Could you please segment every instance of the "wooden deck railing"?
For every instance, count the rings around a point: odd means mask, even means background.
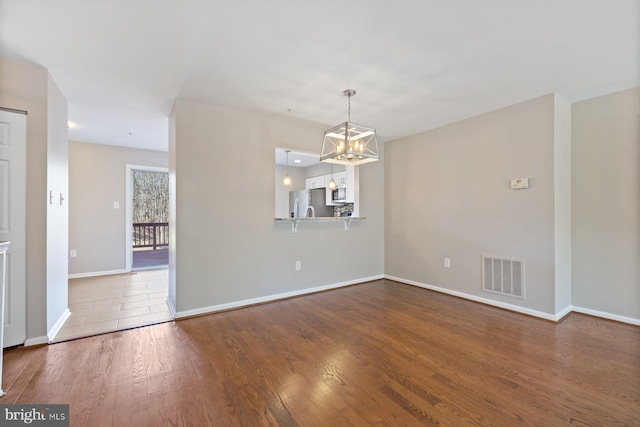
[[[133,223],[133,230],[132,239],[134,248],[147,248],[151,247],[154,251],[159,248],[168,247],[169,239],[169,231],[168,223]]]

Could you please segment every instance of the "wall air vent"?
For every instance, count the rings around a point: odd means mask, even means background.
[[[482,255],[482,290],[488,292],[504,295],[521,299],[525,299],[524,260],[520,259]]]

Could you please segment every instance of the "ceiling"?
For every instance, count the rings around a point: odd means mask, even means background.
[[[341,92],[349,87],[358,90],[352,101],[352,121],[376,127],[380,141],[391,140],[553,92],[573,102],[640,85],[640,2],[636,0],[453,0],[449,1],[359,0],[90,0],[0,0],[0,56],[47,67],[68,101],[71,140],[162,150],[168,150],[168,117],[175,97],[245,111],[276,113],[332,125],[346,120],[347,102]]]
[[[275,153],[275,164],[284,166],[304,168],[316,165],[320,163],[319,149],[317,153],[312,153],[297,151],[293,151],[281,148],[276,148]],[[290,151],[287,158],[286,151]]]

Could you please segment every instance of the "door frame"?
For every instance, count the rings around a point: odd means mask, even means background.
[[[125,269],[128,273],[132,271],[132,221],[133,193],[132,188],[131,173],[133,170],[137,170],[168,173],[169,171],[167,167],[146,166],[142,165],[126,164],[126,190],[125,213],[126,217],[125,234],[125,248],[126,260]]]
[[[3,145],[2,149],[12,151],[8,154],[12,163],[7,168],[7,189],[9,211],[6,211],[8,228],[0,231],[13,234],[6,239],[12,242],[6,254],[6,263],[3,271],[5,275],[4,300],[5,306],[1,311],[0,326],[3,330],[3,345],[7,347],[24,344],[27,339],[27,253],[26,248],[27,240],[27,224],[26,220],[27,206],[26,186],[27,180],[27,135],[28,113],[25,111],[0,107],[1,113],[11,116],[5,120],[11,123],[10,128],[6,128],[9,132],[8,136],[9,145]],[[9,318],[5,325],[5,317]],[[15,174],[21,175],[18,179]]]

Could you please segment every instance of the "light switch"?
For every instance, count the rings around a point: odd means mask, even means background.
[[[119,202],[114,202],[114,209],[119,209]]]

